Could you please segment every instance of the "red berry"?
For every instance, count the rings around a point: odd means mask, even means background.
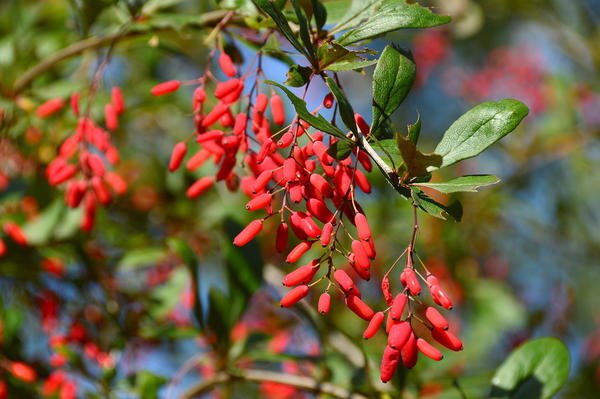
[[[221,53],[219,56],[218,61],[220,67],[222,71],[226,76],[230,77],[234,77],[236,74],[236,69],[229,55],[225,53]]]
[[[400,356],[400,351],[392,348],[388,346],[385,347],[380,368],[380,377],[382,382],[386,383],[391,380],[397,369]]]
[[[48,100],[39,106],[36,110],[36,115],[41,118],[45,118],[59,111],[64,107],[65,103],[64,99],[58,98],[55,98]]]
[[[287,223],[283,222],[279,225],[276,235],[276,248],[277,252],[281,253],[284,252],[287,247],[288,241],[289,229]]]
[[[356,295],[348,295],[345,299],[345,303],[349,309],[361,318],[365,320],[370,320],[374,315],[373,310]]]
[[[283,125],[285,121],[285,113],[283,103],[280,96],[275,93],[270,99],[271,110],[273,117],[273,122],[277,125]]]
[[[370,131],[370,127],[369,126],[361,115],[357,113],[354,114],[355,121],[359,130],[365,135],[368,135]]]
[[[151,94],[154,96],[161,96],[175,91],[178,90],[181,84],[180,81],[176,80],[169,80],[171,81],[166,81],[156,85],[151,89]]]
[[[191,199],[196,198],[208,189],[213,185],[213,179],[210,177],[204,177],[199,179],[193,184],[189,187],[186,193],[187,197]]]
[[[311,242],[307,241],[302,241],[293,248],[290,252],[286,258],[286,262],[289,263],[293,263],[299,260],[310,248],[312,244]]]
[[[9,222],[5,222],[3,228],[5,232],[13,241],[19,245],[23,246],[27,245],[28,241],[20,226],[10,220]]]
[[[403,294],[404,293],[400,293],[398,294],[397,294],[392,303],[390,311],[390,315],[393,320],[400,320],[402,316],[405,307],[408,299],[407,295]]]
[[[459,351],[463,349],[463,345],[459,338],[450,332],[444,330],[434,329],[431,330],[432,336],[435,340],[444,346],[454,351]]]
[[[385,315],[382,311],[375,313],[375,314],[371,319],[368,325],[363,334],[363,338],[365,339],[369,339],[373,337],[376,333],[380,327],[384,319]]]
[[[318,272],[320,264],[313,260],[311,263],[300,267],[284,276],[282,281],[283,285],[288,287],[295,286],[301,284],[308,284],[316,274]]]
[[[111,100],[113,104],[115,110],[117,114],[121,114],[124,112],[125,108],[124,102],[121,90],[119,87],[112,87],[111,92]]]
[[[233,241],[234,245],[238,246],[242,246],[248,243],[258,235],[262,229],[263,225],[263,219],[256,219],[251,222],[235,237]]]
[[[428,321],[432,324],[434,328],[438,329],[447,330],[449,326],[448,321],[440,314],[438,310],[433,307],[427,307],[426,312],[425,310],[425,315]]]
[[[361,240],[368,241],[371,237],[371,231],[367,220],[364,214],[358,212],[355,214],[354,221],[358,232],[358,236]]]
[[[411,333],[407,342],[404,346],[401,351],[401,357],[403,365],[408,369],[409,369],[415,366],[418,359],[417,342],[414,333]]]
[[[355,286],[355,284],[351,277],[342,269],[338,269],[334,272],[333,277],[343,291],[347,294],[353,294],[353,290]]]
[[[291,307],[300,300],[308,295],[309,291],[309,287],[306,285],[301,285],[296,287],[291,290],[281,299],[280,303],[281,307]]]
[[[249,201],[246,205],[246,209],[250,211],[253,211],[264,208],[270,205],[272,197],[270,193],[264,193],[258,195]]]
[[[323,100],[323,106],[328,109],[330,109],[333,105],[334,97],[332,93],[330,92],[326,94]]]
[[[417,345],[418,350],[426,356],[436,361],[440,361],[443,357],[442,353],[436,348],[423,339],[422,338],[418,338],[416,343]]]
[[[172,173],[179,168],[186,154],[187,150],[187,146],[185,142],[178,142],[174,147],[171,156],[169,164],[169,169]]]
[[[393,348],[399,350],[405,345],[409,338],[411,331],[411,327],[409,323],[405,321],[392,325],[389,332],[388,339],[388,345]]]
[[[325,292],[320,295],[318,303],[318,312],[324,315],[328,313],[329,313],[331,301],[331,297],[329,293]]]

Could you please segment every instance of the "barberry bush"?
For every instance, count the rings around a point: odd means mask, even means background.
[[[505,281],[508,255],[497,255],[495,243],[481,240],[482,233],[503,225],[495,219],[507,199],[489,194],[503,185],[493,161],[510,148],[524,146],[533,127],[519,128],[523,134],[501,140],[527,121],[552,107],[541,86],[549,79],[533,53],[523,57],[498,48],[480,72],[449,64],[466,15],[436,2],[393,0],[228,0],[215,1],[151,0],[86,1],[12,2],[0,6],[8,37],[0,46],[10,68],[0,78],[0,227],[0,348],[0,397],[182,397],[338,397],[553,397],[568,379],[570,358],[568,348],[557,338],[531,339],[508,355],[501,352],[536,334],[523,328],[526,311]],[[419,106],[411,96],[429,88],[437,100]],[[582,104],[584,127],[598,126]],[[589,89],[581,101],[588,105],[599,97]],[[477,256],[485,263],[487,275],[477,275]],[[467,105],[462,113],[448,112],[460,101]]]

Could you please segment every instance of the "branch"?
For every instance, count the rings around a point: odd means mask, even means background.
[[[357,133],[356,138],[358,146],[368,154],[384,175],[389,184],[398,192],[402,195],[407,198],[411,198],[410,190],[405,186],[401,183],[398,174],[385,162],[368,142],[363,135]]]
[[[312,378],[298,375],[262,370],[241,370],[239,371],[221,372],[216,374],[213,378],[204,381],[192,387],[182,394],[181,399],[190,399],[196,396],[211,390],[216,386],[232,382],[237,380],[260,383],[267,382],[273,382],[297,388],[309,392],[319,394],[327,394],[339,399],[368,399],[364,395],[347,391],[346,389],[327,382],[320,382]]]
[[[148,30],[138,31],[119,32],[108,36],[92,37],[82,40],[60,50],[26,71],[18,78],[13,87],[11,95],[16,96],[32,84],[35,79],[49,70],[62,61],[87,51],[107,46],[117,42],[142,36],[151,33],[153,34],[172,30],[172,28],[164,27],[153,27]],[[223,10],[206,12],[198,17],[198,21],[195,25],[199,27],[206,27],[218,24],[221,19],[226,16],[229,11]]]

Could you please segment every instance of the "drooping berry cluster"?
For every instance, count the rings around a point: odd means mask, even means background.
[[[89,231],[93,228],[94,224],[96,209],[99,204],[105,206],[110,203],[114,194],[120,195],[126,191],[127,185],[123,178],[118,174],[109,169],[119,163],[119,153],[111,140],[111,132],[118,128],[118,118],[124,111],[124,101],[119,87],[112,87],[111,101],[105,105],[105,123],[106,129],[95,123],[89,116],[80,114],[79,99],[79,93],[74,93],[69,100],[73,114],[78,119],[75,131],[67,137],[59,148],[58,154],[47,167],[46,176],[51,186],[65,186],[65,203],[72,208],[76,208],[83,204],[84,210],[81,223],[82,230]],[[48,101],[38,107],[35,114],[41,118],[45,118],[59,111],[66,104],[62,99],[56,98]]]
[[[414,367],[418,351],[435,360],[441,359],[441,352],[423,338],[415,336],[411,323],[418,319],[432,331],[433,339],[456,351],[462,346],[456,337],[447,331],[448,323],[434,307],[428,307],[421,319],[411,303],[422,304],[418,297],[421,287],[412,263],[414,238],[411,243],[407,264],[399,279],[404,289],[393,298],[387,272],[381,288],[390,308],[376,313],[362,298],[356,279],[368,281],[371,277],[371,265],[377,254],[367,218],[357,199],[357,189],[368,195],[371,191],[371,185],[365,173],[373,169],[371,158],[363,148],[355,146],[346,154],[340,156],[333,151],[339,139],[314,129],[296,114],[286,127],[282,99],[272,91],[270,95],[260,91],[261,70],[259,57],[258,68],[241,76],[227,54],[221,53],[218,59],[219,70],[227,78],[221,82],[209,71],[190,84],[197,84],[192,101],[196,129],[193,136],[200,147],[186,162],[187,171],[194,171],[211,158],[216,166],[215,176],[201,177],[188,188],[187,197],[196,198],[218,181],[225,181],[229,190],[240,188],[249,198],[245,209],[264,214],[250,222],[233,240],[234,245],[243,246],[256,237],[269,220],[274,220],[275,250],[284,255],[286,263],[295,264],[320,246],[321,254],[284,276],[283,285],[290,288],[280,301],[281,307],[290,307],[308,295],[311,287],[321,286],[318,309],[321,314],[329,313],[333,293],[340,292],[347,308],[369,323],[363,338],[371,338],[379,329],[387,313],[388,344],[382,361],[381,378],[386,382],[392,377],[401,357],[405,366]],[[187,140],[179,142],[174,146],[169,163],[169,171],[178,170],[186,158],[189,148]],[[434,301],[447,309],[453,306],[433,275],[427,275],[427,281]],[[156,97],[178,90],[182,82],[174,80],[158,84],[151,91]],[[361,115],[355,114],[355,122],[359,133],[368,138],[371,129]],[[332,93],[328,93],[313,113],[338,105]],[[255,77],[250,88],[245,87],[249,74]],[[209,107],[213,96],[216,103]],[[272,132],[273,126],[282,127]]]

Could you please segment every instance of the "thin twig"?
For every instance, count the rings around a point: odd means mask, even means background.
[[[361,394],[351,392],[342,387],[326,382],[320,382],[310,377],[278,372],[262,370],[238,370],[240,371],[221,372],[216,374],[213,378],[205,380],[192,387],[182,394],[181,399],[190,399],[201,394],[209,391],[220,385],[232,382],[237,380],[257,383],[270,382],[277,383],[297,388],[304,391],[320,394],[327,394],[335,398],[344,399],[367,399],[367,397]]]
[[[16,81],[10,94],[13,97],[19,94],[33,83],[36,78],[53,68],[57,64],[64,60],[80,54],[86,51],[95,49],[110,45],[116,41],[121,41],[136,38],[148,34],[154,34],[162,32],[171,31],[172,28],[159,27],[148,30],[140,31],[130,31],[124,34],[121,32],[105,36],[97,37],[91,37],[75,43],[65,48],[46,58],[36,65],[24,72]],[[199,16],[198,21],[195,25],[201,27],[216,25],[227,15],[228,11],[221,11],[216,11],[208,12]]]

